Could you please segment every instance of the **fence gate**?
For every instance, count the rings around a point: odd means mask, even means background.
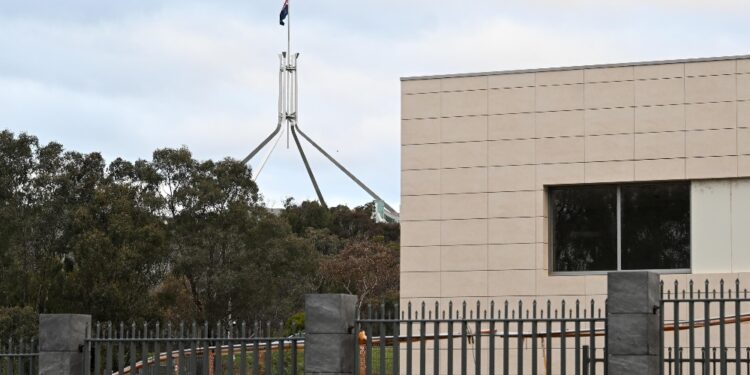
[[[403,312],[397,305],[375,309],[369,306],[366,313],[356,319],[356,327],[359,337],[355,350],[354,373],[360,375],[383,374],[541,374],[582,375],[607,374],[606,339],[607,329],[606,306],[602,310],[592,301],[585,305],[577,301],[571,305],[563,301],[557,306],[548,301],[541,306],[535,301],[526,305],[522,302],[497,305],[493,302],[483,308],[479,302],[470,307],[465,303],[455,307],[452,303],[441,307],[438,303],[428,308],[424,302],[416,311],[410,303]]]

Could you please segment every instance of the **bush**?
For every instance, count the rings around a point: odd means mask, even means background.
[[[0,307],[0,340],[5,343],[10,337],[15,341],[19,339],[28,339],[38,336],[38,316],[32,307]]]
[[[287,321],[285,325],[285,335],[289,336],[290,335],[294,335],[305,331],[305,316],[304,312],[298,312],[290,317]]]

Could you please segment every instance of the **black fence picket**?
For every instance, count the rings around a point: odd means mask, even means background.
[[[466,303],[428,306],[423,302],[417,306],[382,305],[367,308],[356,316],[354,331],[354,373],[358,375],[413,374],[559,374],[564,375],[607,374],[607,305],[599,306],[592,300],[587,302],[561,303],[526,301],[480,304]],[[228,325],[97,323],[87,332],[83,352],[83,375],[294,375],[304,373],[304,338],[302,334],[285,335],[284,325],[258,322],[251,324],[233,323]],[[691,281],[684,285],[662,286],[660,304],[653,308],[661,320],[660,348],[663,374],[676,375],[750,375],[750,303],[747,289],[741,288],[739,279],[728,288],[723,280],[713,286],[707,281],[697,286]],[[39,349],[36,340],[8,340],[0,342],[0,375],[35,375],[39,373]]]
[[[750,374],[750,331],[744,323],[750,322],[750,300],[747,289],[741,288],[739,278],[728,289],[723,279],[719,281],[718,288],[707,280],[699,287],[692,280],[687,283],[687,287],[680,285],[676,280],[672,286],[662,283],[661,309],[666,312],[662,312],[662,337],[663,349],[661,355],[664,362],[664,373],[671,375]]]
[[[396,305],[387,310],[383,305],[377,311],[369,307],[363,316],[358,316],[355,329],[360,333],[360,342],[354,364],[354,373],[358,375],[385,374],[399,374],[397,361],[405,357],[406,374],[411,374],[414,368],[421,374],[512,374],[553,374],[606,374],[606,321],[606,306],[600,310],[592,300],[588,308],[576,302],[575,310],[563,304],[554,306],[548,301],[539,308],[535,302],[527,309],[521,301],[516,307],[507,302],[497,306],[491,301],[488,311],[478,303],[470,308],[466,302],[456,309],[451,302],[444,309],[437,303],[429,310],[424,302],[416,310],[409,302],[404,312]],[[576,359],[572,362],[567,361],[572,354],[567,352],[571,346]],[[576,366],[567,369],[569,363]]]

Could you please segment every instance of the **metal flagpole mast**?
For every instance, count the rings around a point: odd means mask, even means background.
[[[291,54],[291,23],[290,0],[285,1],[286,14],[283,14],[282,22],[286,19],[287,33],[287,51],[280,54],[279,89],[279,104],[278,123],[276,129],[242,161],[247,163],[276,136],[278,135],[269,152],[261,162],[254,179],[256,179],[265,166],[279,141],[286,131],[287,149],[290,145],[290,135],[299,153],[319,201],[323,208],[327,206],[306,154],[298,137],[297,133],[345,174],[376,201],[383,205],[385,212],[398,221],[398,212],[334,158],[302,131],[299,126],[298,99],[298,84],[297,67],[298,53]],[[286,127],[282,131],[282,121]]]
[[[286,17],[287,35],[287,50],[284,63],[284,72],[285,82],[283,86],[285,103],[284,107],[287,130],[287,149],[289,146],[289,137],[290,133],[299,152],[320,204],[324,207],[328,207],[327,206],[305,153],[295,131],[297,124],[298,105],[297,98],[297,60],[298,54],[291,55],[291,13],[290,0],[286,0],[287,13]]]
[[[285,67],[285,76],[287,81],[285,87],[286,100],[289,102],[289,92],[290,84],[289,69],[291,58],[291,17],[290,0],[286,0],[286,4],[287,12],[286,16],[287,36],[287,49]],[[289,135],[290,131],[290,125],[287,117],[287,149],[289,148],[290,142]],[[286,108],[289,108],[288,104]]]

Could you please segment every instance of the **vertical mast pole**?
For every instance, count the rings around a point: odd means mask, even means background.
[[[284,83],[283,92],[285,105],[284,106],[283,113],[284,121],[286,126],[287,134],[287,150],[289,147],[289,100],[289,73],[288,66],[289,56],[287,52],[284,57],[284,61],[282,66],[284,78]]]
[[[292,93],[290,91],[291,80],[290,73],[290,61],[292,61],[291,50],[291,7],[290,0],[286,0],[287,2],[287,40],[288,44],[287,49],[287,53],[285,65],[285,74],[287,81],[285,94],[287,95],[286,117],[287,129],[287,150],[289,147],[289,130],[290,125],[288,116],[290,113],[290,106],[291,102],[290,97]]]
[[[293,99],[295,115],[295,126],[298,124],[299,120],[298,97],[298,89],[297,60],[300,53],[296,53],[294,57],[294,67],[295,67],[293,75],[294,75],[294,79],[293,83],[294,87],[294,95]]]

